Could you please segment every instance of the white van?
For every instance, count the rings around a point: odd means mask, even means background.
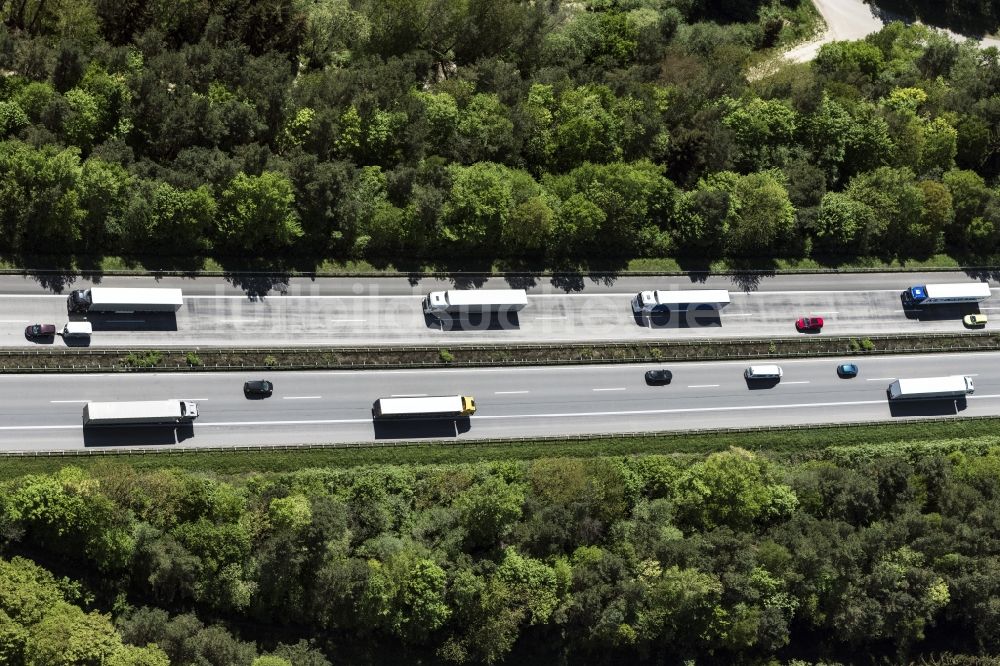
[[[92,333],[92,324],[89,322],[81,322],[67,322],[64,326],[61,334],[65,338],[89,338]]]
[[[745,372],[746,379],[780,379],[783,375],[781,367],[773,364],[759,365],[748,367]]]

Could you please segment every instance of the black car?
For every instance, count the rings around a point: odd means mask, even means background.
[[[244,393],[248,396],[255,396],[266,397],[271,396],[273,389],[273,384],[266,380],[251,380],[244,383]]]
[[[655,384],[666,384],[671,382],[672,378],[672,372],[665,369],[658,369],[656,370],[650,370],[645,373],[645,378],[648,383]]]

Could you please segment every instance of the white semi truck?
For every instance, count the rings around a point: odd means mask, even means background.
[[[963,283],[929,284],[912,286],[903,291],[903,299],[906,305],[911,306],[952,303],[974,303],[983,301],[991,297],[991,292],[988,282],[970,282]]]
[[[409,418],[453,418],[470,416],[476,412],[476,406],[474,398],[470,396],[452,395],[448,396],[422,396],[381,398],[376,400],[373,405],[372,414],[374,419]]]
[[[70,312],[177,312],[183,304],[182,290],[175,288],[116,288],[94,287],[92,288],[72,291],[68,298],[68,308]]]
[[[455,314],[476,313],[515,312],[524,308],[527,304],[527,296],[524,289],[470,289],[468,290],[451,290],[430,292],[424,300],[423,305],[424,312],[430,314]]]
[[[898,379],[892,382],[887,390],[889,400],[926,399],[961,398],[974,393],[974,385],[972,377],[968,376],[954,375],[955,376]]]
[[[148,425],[167,424],[171,425],[193,421],[198,415],[197,405],[194,401],[176,400],[152,401],[88,402],[83,409],[83,426],[138,424]]]
[[[700,289],[698,290],[650,290],[639,292],[631,301],[632,309],[637,314],[641,312],[649,313],[658,309],[677,309],[690,306],[707,305],[719,310],[731,302],[729,292],[725,290]]]

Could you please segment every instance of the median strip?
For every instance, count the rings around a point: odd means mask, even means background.
[[[1000,332],[969,332],[965,333],[909,334],[864,337],[832,336],[804,336],[783,338],[670,340],[629,342],[415,346],[260,348],[150,348],[0,349],[0,373],[132,372],[330,370],[454,367],[527,366],[737,360],[790,359],[828,356],[842,358],[886,354],[970,352],[1000,350]]]

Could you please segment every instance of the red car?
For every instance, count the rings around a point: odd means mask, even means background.
[[[800,331],[817,331],[821,330],[824,324],[824,320],[820,317],[804,317],[796,320],[796,328]]]

